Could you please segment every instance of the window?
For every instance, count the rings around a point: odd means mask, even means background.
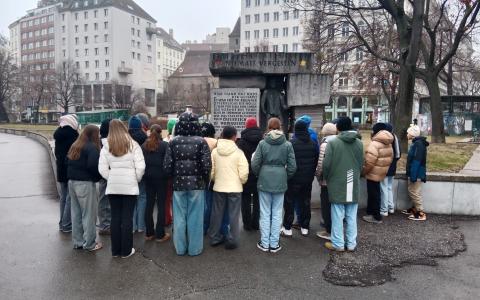
[[[98,43],[98,35],[95,35],[94,38],[94,43]]]
[[[334,24],[331,24],[327,25],[327,34],[328,38],[333,38],[335,33],[335,31]]]
[[[260,37],[260,31],[258,30],[254,30],[254,39],[259,39]]]
[[[264,13],[264,22],[269,22],[269,18],[270,14],[268,13]]]
[[[76,61],[78,62],[75,62],[75,65],[78,70],[80,67],[80,62]]]
[[[269,38],[269,29],[264,29],[263,36],[265,38]]]
[[[75,37],[75,45],[78,45],[79,43],[79,38],[77,37]]]
[[[260,6],[260,0],[255,0],[255,6]]]
[[[274,12],[274,21],[279,21],[279,12]]]
[[[282,49],[283,47],[283,52],[288,52],[288,44],[283,44]]]
[[[273,36],[274,38],[278,38],[279,34],[279,29],[278,28],[274,28],[273,31]]]
[[[153,57],[149,56],[148,55],[147,60],[148,63],[152,63],[152,58]]]
[[[294,27],[293,28],[293,36],[298,36],[299,34],[299,28],[300,27],[296,26]]]
[[[95,74],[95,80],[99,81],[100,80],[100,76],[98,72],[96,73]]]
[[[339,76],[338,83],[338,87],[341,89],[348,87],[348,74],[346,73],[341,73]],[[340,106],[340,103],[339,104]],[[343,106],[343,103],[342,104]],[[346,108],[346,105],[345,106]]]
[[[109,60],[105,60],[105,67],[109,67]]]
[[[151,45],[147,45],[147,48],[148,52],[152,52],[152,46]]]
[[[137,25],[140,25],[140,18],[137,17]]]
[[[108,42],[108,34],[105,34],[104,37],[104,42]]]
[[[251,5],[251,0],[246,0],[246,7],[250,7]]]
[[[75,32],[76,33],[78,33],[78,30],[79,26],[77,25],[74,26]]]
[[[85,20],[88,19],[88,11],[85,11],[84,14],[84,18]]]
[[[248,53],[250,52],[250,47],[245,47],[245,52]]]
[[[270,0],[264,0],[264,5],[269,5],[270,4]]]
[[[108,22],[104,22],[104,29],[108,29]]]
[[[254,52],[259,52],[259,46],[254,46]]]
[[[342,25],[342,37],[348,37],[349,35],[349,26],[347,22],[343,22]]]
[[[79,14],[77,13],[74,14],[75,20],[79,20],[78,19]]]
[[[140,37],[140,30],[137,30],[137,36]]]
[[[132,59],[135,59],[136,55],[135,52],[132,52]]]
[[[98,10],[95,10],[94,13],[94,18],[97,18],[98,16]]]
[[[88,6],[89,2],[88,0],[84,1],[84,6]]]
[[[348,60],[348,54],[347,52],[343,52],[341,53],[340,54],[340,61],[347,62]]]
[[[62,21],[65,21],[65,14],[62,14]],[[23,25],[23,24],[22,23],[22,25]]]
[[[279,4],[279,0],[274,0],[274,4]]]
[[[94,30],[97,31],[98,29],[98,23],[94,23]]]
[[[139,53],[137,53],[137,60],[139,60],[140,62],[141,58],[141,54]]]
[[[105,80],[109,80],[110,78],[110,74],[111,73],[107,72],[105,74]]]
[[[89,80],[89,73],[85,73],[85,78],[88,82]]]
[[[88,36],[85,36],[84,39],[84,44],[88,44]]]
[[[109,53],[109,48],[107,47],[104,48],[105,55],[108,55]]]
[[[66,38],[62,38],[62,45],[65,46],[66,44]]]
[[[105,17],[108,16],[108,9],[104,9],[104,15]]]
[[[250,31],[245,31],[245,39],[248,40],[250,39]]]
[[[88,56],[89,54],[89,49],[85,49],[84,52],[85,52],[85,56]]]
[[[95,55],[98,56],[99,54],[99,48],[95,48],[94,51]]]
[[[283,30],[283,37],[287,37],[288,35],[288,30],[289,32],[288,27],[284,27]]]
[[[132,24],[135,24],[135,16],[131,16],[132,22]]]
[[[95,68],[99,68],[100,67],[100,63],[99,60],[95,60]]]
[[[85,61],[85,68],[88,69],[89,67],[89,61]]]
[[[361,49],[360,47],[356,49],[356,61],[362,61],[363,59],[363,53],[364,53],[363,49]]]
[[[88,30],[88,24],[84,24],[84,32],[87,32]]]
[[[250,15],[246,15],[245,18],[245,24],[250,24],[251,20],[251,19]]]
[[[66,27],[64,26],[62,26],[62,33],[65,33],[66,31]]]
[[[141,43],[139,42],[137,42],[137,48],[140,49],[141,49]]]
[[[292,47],[292,51],[294,52],[298,52],[299,45],[297,44],[299,43],[293,43]]]
[[[254,22],[256,23],[260,23],[260,14],[255,14],[254,17]]]
[[[62,50],[63,54],[64,59],[66,56],[66,50]]]
[[[299,10],[294,10],[293,13],[293,17],[294,19],[298,19],[299,17]]]
[[[136,44],[135,40],[131,40],[131,46],[134,48]]]
[[[285,20],[289,20],[289,12],[288,11],[284,11],[283,14],[283,19]]]
[[[364,81],[364,77],[362,72],[358,72],[357,75],[357,82],[359,86],[363,85]]]

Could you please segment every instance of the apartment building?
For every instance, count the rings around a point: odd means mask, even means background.
[[[304,32],[302,24],[306,14],[291,7],[299,0],[241,0],[241,33],[240,52],[306,52],[302,45]]]
[[[157,46],[157,68],[156,72],[157,80],[157,93],[162,94],[166,91],[166,87],[168,78],[175,72],[184,60],[186,51],[179,43],[175,40],[173,31],[171,28],[168,33],[162,28],[158,27],[156,36]]]
[[[72,61],[79,71],[79,79],[81,83],[75,90],[75,109],[84,111],[111,108],[130,108],[133,101],[144,101],[152,115],[156,113],[156,21],[132,0],[45,0],[39,2],[38,7],[27,12],[26,16],[18,20],[10,26],[11,36],[16,27],[14,24],[19,23],[21,33],[15,42],[21,44],[21,65],[29,67],[37,72],[44,71],[53,73],[58,65],[66,61]],[[44,109],[53,111],[58,110],[53,99]]]

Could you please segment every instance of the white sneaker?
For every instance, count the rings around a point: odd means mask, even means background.
[[[389,212],[390,215],[392,215],[396,212],[395,211],[394,209],[390,209]]]
[[[291,229],[289,230],[288,230],[283,227],[282,226],[280,233],[282,235],[288,237],[292,237],[293,233]]]
[[[384,217],[388,217],[389,213],[387,212],[380,212],[380,216],[381,215]]]
[[[309,232],[309,230],[305,228],[301,228],[301,233],[303,236],[307,236]]]
[[[316,233],[317,237],[327,240],[329,240],[330,242],[331,238],[331,237],[329,233],[325,231],[320,231]]]
[[[128,256],[124,256],[121,258],[125,259],[130,257],[134,255],[136,251],[135,250],[133,247],[131,252]]]

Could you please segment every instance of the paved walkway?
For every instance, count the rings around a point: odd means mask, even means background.
[[[473,155],[462,171],[460,171],[461,174],[477,176],[480,176],[480,146],[474,151]]]
[[[480,293],[480,236],[478,232],[480,222],[467,221],[458,223],[464,233],[468,246],[467,252],[451,259],[440,259],[437,267],[411,266],[398,269],[393,274],[396,280],[377,287],[357,288],[336,286],[324,281],[322,274],[329,259],[329,254],[312,234],[306,238],[300,237],[297,232],[293,239],[282,240],[284,249],[275,256],[262,253],[254,247],[259,234],[242,232],[240,249],[228,252],[223,249],[206,247],[203,255],[193,258],[175,256],[172,244],[144,243],[142,235],[135,236],[135,246],[140,252],[129,260],[113,259],[109,254],[109,240],[104,240],[105,249],[95,254],[72,250],[70,236],[58,233],[58,203],[46,151],[37,143],[27,138],[0,134],[0,294],[2,299],[142,299],[150,298],[225,299],[254,298],[271,299],[275,298],[330,299],[476,299]],[[318,230],[318,211],[313,210],[313,231]]]

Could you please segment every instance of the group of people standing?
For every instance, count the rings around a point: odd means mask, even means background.
[[[60,126],[54,134],[58,181],[61,187],[60,216],[59,230],[72,233],[73,248],[94,251],[101,249],[103,245],[96,241],[97,217],[100,234],[111,234],[111,250],[114,257],[129,257],[134,254],[133,232],[145,232],[145,240],[163,242],[172,238],[177,255],[197,256],[203,252],[204,235],[208,235],[212,247],[223,245],[228,250],[237,248],[240,242],[241,220],[245,231],[260,230],[260,239],[257,246],[261,251],[275,253],[281,250],[280,236],[291,237],[296,226],[303,236],[308,236],[310,227],[312,183],[316,177],[321,187],[321,208],[324,230],[316,234],[327,241],[324,247],[336,251],[355,250],[357,243],[357,217],[360,177],[367,178],[368,203],[367,214],[362,220],[378,224],[395,209],[392,187],[397,162],[400,157],[400,148],[391,124],[377,123],[373,128],[371,142],[365,153],[360,134],[353,129],[351,120],[346,116],[323,126],[321,141],[310,126],[311,118],[304,115],[295,122],[293,135],[291,139],[283,132],[280,119],[272,118],[268,120],[266,133],[259,129],[256,118],[247,118],[244,129],[239,135],[235,127],[225,126],[219,138],[215,139],[215,128],[209,123],[200,124],[197,115],[187,112],[167,123],[168,136],[162,140],[162,127],[158,124],[149,124],[148,116],[141,114],[131,117],[127,126],[119,120],[105,120],[100,127],[88,124],[78,135],[78,122],[74,114],[60,117]],[[410,178],[408,192],[415,206],[404,211],[411,220],[427,220],[421,202],[420,183],[426,179],[426,151],[428,144],[417,126],[408,128],[408,137],[414,140],[408,154],[407,174]],[[172,237],[165,229],[173,219]],[[153,218],[157,206],[156,225]]]

